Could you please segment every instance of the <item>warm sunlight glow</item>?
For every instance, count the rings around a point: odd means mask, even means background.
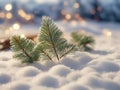
[[[7,13],[6,16],[7,19],[11,19],[13,17],[12,14],[13,13]]]
[[[20,35],[21,38],[25,38],[25,35],[23,34]]]
[[[11,11],[12,9],[12,4],[7,4],[5,7],[6,12],[7,11]]]
[[[25,19],[29,21],[30,20],[32,19],[32,16],[30,15],[26,15]]]
[[[105,36],[110,37],[112,36],[112,32],[111,32],[107,29],[103,29],[103,31],[102,31]]]
[[[20,24],[16,23],[14,24],[13,25],[13,29],[17,30],[20,29]]]
[[[21,8],[18,12],[19,15],[23,18],[28,21],[31,20],[33,16],[29,14],[28,14],[23,10]]]
[[[73,7],[75,8],[79,8],[80,7],[78,3],[75,3]]]
[[[71,23],[72,26],[76,26],[77,24],[78,23],[74,20],[72,20]]]
[[[61,10],[61,13],[62,15],[66,15],[67,12],[65,10]]]
[[[71,18],[71,15],[69,14],[68,14],[64,17],[68,20],[72,19]]]
[[[20,9],[18,12],[19,15],[24,18],[26,15],[27,14],[23,11],[25,10]]]

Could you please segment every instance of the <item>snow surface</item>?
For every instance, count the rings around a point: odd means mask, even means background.
[[[64,29],[73,31],[74,30],[80,30],[81,28],[87,30],[87,31],[92,33],[96,40],[95,50],[89,53],[87,52],[79,52],[79,51],[68,55],[59,62],[60,63],[54,64],[50,61],[36,62],[35,63],[30,65],[22,64],[18,61],[12,58],[12,54],[11,50],[5,51],[1,51],[0,54],[0,90],[120,90],[120,43],[119,38],[120,38],[119,34],[120,34],[119,28],[119,24],[110,24],[112,23],[107,24],[92,22],[87,22],[87,25],[83,26],[79,24],[76,27],[76,28],[67,23],[65,26],[58,22],[58,24],[62,26]],[[112,32],[112,36],[111,37],[106,35],[107,34],[102,35],[102,30],[104,29],[106,28]]]

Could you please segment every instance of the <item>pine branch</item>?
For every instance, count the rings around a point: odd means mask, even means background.
[[[80,49],[78,50],[91,51],[93,47],[93,46],[95,43],[95,41],[92,36],[89,35],[84,33],[78,32],[72,32],[71,35],[73,41],[76,45],[76,48]]]
[[[48,56],[50,55],[46,53],[43,49],[44,48],[42,44],[40,43],[39,42],[36,46],[36,50],[40,51],[37,53],[43,53],[47,58],[53,62],[54,62],[50,56]]]
[[[15,40],[16,44],[18,44],[18,45],[24,54],[30,59],[32,59],[32,58],[27,52],[24,48],[19,41],[20,40],[16,37],[12,38]]]
[[[48,52],[46,53],[50,55],[47,56],[51,56],[52,55],[51,59],[52,58],[57,57],[55,58],[59,61],[61,58],[62,57],[66,55],[72,51],[72,49],[70,49],[74,46],[72,44],[68,44],[67,41],[68,40],[66,40],[62,37],[63,33],[62,32],[57,26],[51,18],[47,17],[43,17],[42,22],[42,23],[39,35],[38,36],[38,40],[41,44],[42,48],[43,46],[43,51],[44,51]]]
[[[52,59],[56,58],[59,61],[61,58],[65,56],[73,50],[75,46],[73,44],[69,44],[66,39],[62,37],[63,33],[62,32],[53,21],[52,19],[48,17],[44,17],[42,20],[42,23],[40,32],[38,36],[38,43],[37,41],[36,46],[34,42],[30,40],[25,38],[21,38],[20,36],[13,36],[10,41],[11,47],[14,53],[14,58],[16,58],[20,60],[22,60],[23,63],[33,63],[35,61],[39,60],[40,57],[43,57],[48,59],[52,61],[53,62],[54,62],[56,61]]]
[[[65,56],[73,50],[74,50],[75,46],[72,46],[69,50],[59,57],[61,58]]]
[[[59,62],[59,57],[56,49],[55,42],[53,40],[52,36],[52,32],[50,32],[49,23],[46,23],[48,27],[48,33],[50,37],[52,46],[53,46],[54,51],[56,56]]]
[[[19,59],[21,59],[23,63],[33,63],[33,62],[38,60],[39,56],[40,55],[36,53],[40,52],[35,49],[34,50],[35,43],[34,45],[33,41],[30,40],[25,38],[21,38],[20,36],[13,36],[10,41],[11,47],[12,51],[13,49],[14,55],[13,57]]]

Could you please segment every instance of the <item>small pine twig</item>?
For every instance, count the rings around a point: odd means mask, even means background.
[[[49,57],[49,59],[53,61],[52,58],[56,57],[56,58],[58,61],[63,57],[69,53],[73,50],[73,46],[72,44],[68,44],[67,41],[68,40],[66,40],[62,37],[63,33],[62,32],[54,22],[51,18],[47,17],[43,17],[42,19],[42,23],[39,35],[38,36],[38,40],[41,44],[42,48],[43,46],[43,51],[47,51],[47,55],[44,56],[48,56],[46,57],[51,56],[48,54],[52,54],[53,57]]]
[[[75,44],[77,49],[87,51],[91,51],[93,46],[95,43],[95,41],[92,36],[88,35],[89,34],[84,33],[77,31],[79,32],[72,32],[71,34],[72,40]]]
[[[72,51],[75,47],[74,45],[73,47],[61,56],[60,59],[65,56]]]
[[[27,52],[24,48],[25,47],[22,47],[21,43],[20,43],[18,38],[20,37],[13,37],[14,41],[15,39],[16,44],[18,44],[24,54],[30,59],[32,59],[32,58]]]

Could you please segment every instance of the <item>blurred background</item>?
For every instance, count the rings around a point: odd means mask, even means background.
[[[120,22],[120,16],[119,18],[120,10],[120,0],[0,0],[0,24],[2,24],[6,22],[10,22],[12,23],[16,22],[24,24],[38,24],[39,21],[40,23],[40,18],[44,15],[52,17],[55,20],[62,20],[64,19],[69,20],[73,19],[80,20],[83,18],[86,19],[92,19],[98,21],[109,21]]]
[[[120,17],[120,0],[0,0],[0,39],[2,39],[10,36],[14,34],[12,33],[19,34],[22,36],[26,35],[25,32],[28,35],[32,35],[37,33],[39,29],[41,21],[41,17],[44,16],[49,16],[56,21],[58,25],[60,24],[64,30],[68,31],[70,30],[72,31],[80,29],[90,31],[93,33],[97,34],[101,33],[101,30],[105,33],[107,32],[110,37],[111,35],[111,33],[109,29],[117,29],[117,31],[119,27]],[[103,26],[105,22],[106,24],[107,22],[106,26]],[[96,30],[99,29],[101,29],[100,30]],[[114,28],[117,27],[118,27],[118,28]],[[113,24],[114,22],[114,26]]]

